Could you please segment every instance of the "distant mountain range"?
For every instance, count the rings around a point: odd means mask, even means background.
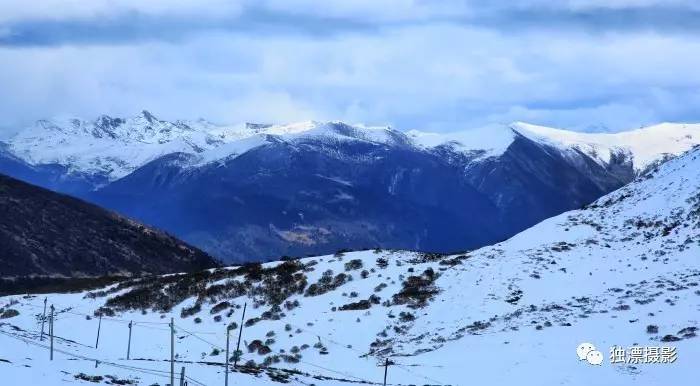
[[[128,276],[144,274],[157,274],[199,270],[219,265],[205,253],[162,232],[140,224],[77,199],[43,189],[0,174],[0,278],[1,279],[24,277],[60,277],[81,278],[108,275]]]
[[[0,146],[0,172],[58,191],[72,194],[163,229],[229,262],[270,260],[284,255],[324,254],[338,250],[380,247],[445,252],[469,249],[499,241],[563,211],[578,208],[623,185],[665,159],[681,153],[700,142],[700,125],[663,124],[616,134],[586,134],[520,123],[455,133],[404,132],[387,127],[369,127],[338,122],[305,122],[287,125],[248,124],[239,126],[218,126],[205,121],[162,121],[146,111],[132,118],[100,117],[93,121],[67,119],[39,121]]]

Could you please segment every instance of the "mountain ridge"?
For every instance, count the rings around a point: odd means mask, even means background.
[[[51,277],[70,277],[125,276],[171,272],[178,270],[196,270],[218,265],[216,261],[201,251],[166,234],[80,200],[43,189],[0,174],[0,246],[2,250],[0,263],[3,267],[0,278]]]
[[[605,164],[618,151],[628,152],[632,157],[636,170],[640,170],[666,154],[676,155],[689,149],[692,144],[700,143],[700,124],[660,124],[630,131],[611,134],[582,133],[517,122],[507,125],[493,125],[482,128],[448,133],[433,133],[411,130],[405,132],[386,126],[349,125],[340,121],[307,121],[289,124],[216,125],[201,119],[196,121],[164,121],[145,110],[134,117],[122,118],[103,115],[92,121],[75,118],[65,118],[38,121],[35,125],[20,131],[7,141],[8,151],[31,165],[58,164],[69,168],[71,173],[103,175],[110,182],[122,177],[158,157],[176,152],[201,155],[201,162],[214,162],[237,155],[275,139],[293,141],[306,136],[318,136],[336,140],[350,139],[364,140],[391,145],[405,145],[427,150],[445,146],[467,153],[481,153],[477,160],[500,155],[512,142],[516,133],[534,140],[567,149],[580,149]],[[659,131],[665,131],[667,135],[659,135]],[[227,153],[225,144],[232,148]]]

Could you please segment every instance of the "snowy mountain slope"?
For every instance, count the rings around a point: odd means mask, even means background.
[[[688,150],[700,142],[700,124],[665,123],[617,133],[584,133],[564,130],[529,124],[517,121],[510,126],[519,133],[535,140],[556,145],[561,147],[580,150],[602,163],[607,163],[618,154],[630,154],[636,171],[642,171],[654,163],[669,157],[678,155]]]
[[[696,336],[700,321],[700,148],[696,148],[582,209],[550,218],[506,241],[464,254],[447,256],[395,251],[365,251],[210,271],[197,275],[173,275],[119,284],[100,292],[48,295],[49,302],[58,305],[56,335],[75,341],[58,340],[55,345],[67,353],[112,362],[94,369],[90,360],[74,360],[59,352],[53,364],[47,364],[47,350],[23,343],[18,338],[36,341],[42,296],[11,296],[0,299],[5,318],[0,328],[0,346],[12,349],[0,352],[0,370],[20,386],[44,373],[44,384],[55,385],[80,373],[133,379],[138,375],[141,384],[163,383],[161,371],[169,371],[167,319],[176,318],[176,351],[191,376],[207,385],[222,383],[221,367],[198,362],[222,362],[223,355],[213,349],[225,345],[224,331],[228,322],[240,323],[243,303],[247,303],[242,362],[272,367],[255,376],[236,371],[233,383],[274,384],[282,368],[311,374],[316,379],[291,374],[290,382],[320,385],[382,380],[384,359],[389,357],[388,383],[397,384],[465,385],[470,384],[583,385],[692,384],[700,351]],[[671,364],[610,363],[607,350],[612,346],[674,346],[679,357]],[[581,342],[591,342],[604,354],[605,362],[597,367],[578,360],[575,349]],[[135,321],[132,360],[124,360],[128,320]],[[104,313],[99,349],[92,348],[98,321],[85,317],[98,311]],[[121,368],[114,365],[149,368],[152,374]]]
[[[40,188],[0,174],[0,275],[0,279],[31,278],[81,278],[115,275],[125,276],[198,270],[219,265],[216,261],[199,250],[169,235],[80,200]]]
[[[431,133],[412,130],[406,133],[418,146],[426,149],[447,146],[457,151],[476,155],[475,159],[501,156],[519,134],[536,142],[551,146],[563,152],[581,151],[602,165],[608,165],[617,158],[626,157],[630,159],[636,171],[641,172],[655,163],[680,154],[700,143],[700,124],[665,123],[617,133],[584,133],[530,124],[522,122],[515,122],[509,125],[492,125],[479,129],[449,133]]]

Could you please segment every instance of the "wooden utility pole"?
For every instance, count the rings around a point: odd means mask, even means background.
[[[42,320],[41,333],[40,340],[43,341],[44,335],[44,329],[46,317],[46,311],[47,301],[47,297],[45,297],[44,302],[43,313]]]
[[[234,368],[238,367],[237,366],[237,362],[239,358],[240,346],[241,339],[243,326],[244,324],[244,319],[247,306],[247,303],[244,303],[244,306],[241,321],[237,343],[236,351],[234,355]]]
[[[95,347],[97,350],[99,341],[101,326],[101,322],[102,316],[100,313],[99,318],[98,327],[96,341]]]
[[[226,330],[226,344],[225,363],[224,361],[225,369],[225,386],[228,386],[228,380],[229,364],[228,366],[229,360],[229,346],[230,336],[231,326],[232,325],[228,324]]]
[[[180,384],[180,386],[184,386],[185,384],[185,368],[184,365],[181,369]]]
[[[389,360],[387,357],[385,360],[385,370],[384,375],[383,386],[386,386],[387,374],[388,372]]]
[[[131,320],[128,325],[129,331],[128,345],[127,352],[127,360],[131,359],[130,358],[130,348],[132,332],[132,327],[133,323]]]
[[[53,356],[54,334],[54,311],[55,309],[53,303],[50,308],[49,332],[50,336],[50,360],[53,360]]]
[[[170,322],[171,332],[171,357],[170,382],[170,386],[174,386],[174,334],[175,336],[174,329],[174,318],[171,318],[171,324]]]

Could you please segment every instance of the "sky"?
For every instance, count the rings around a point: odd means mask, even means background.
[[[248,122],[277,123],[307,120],[332,120],[444,132],[519,121],[586,131],[618,131],[666,121],[700,123],[700,2],[681,0],[440,0],[81,0],[40,0],[29,6],[25,0],[0,0],[0,134],[8,134],[38,119],[70,115],[91,119],[101,114],[131,116],[145,109],[165,120],[205,118],[219,124]]]

